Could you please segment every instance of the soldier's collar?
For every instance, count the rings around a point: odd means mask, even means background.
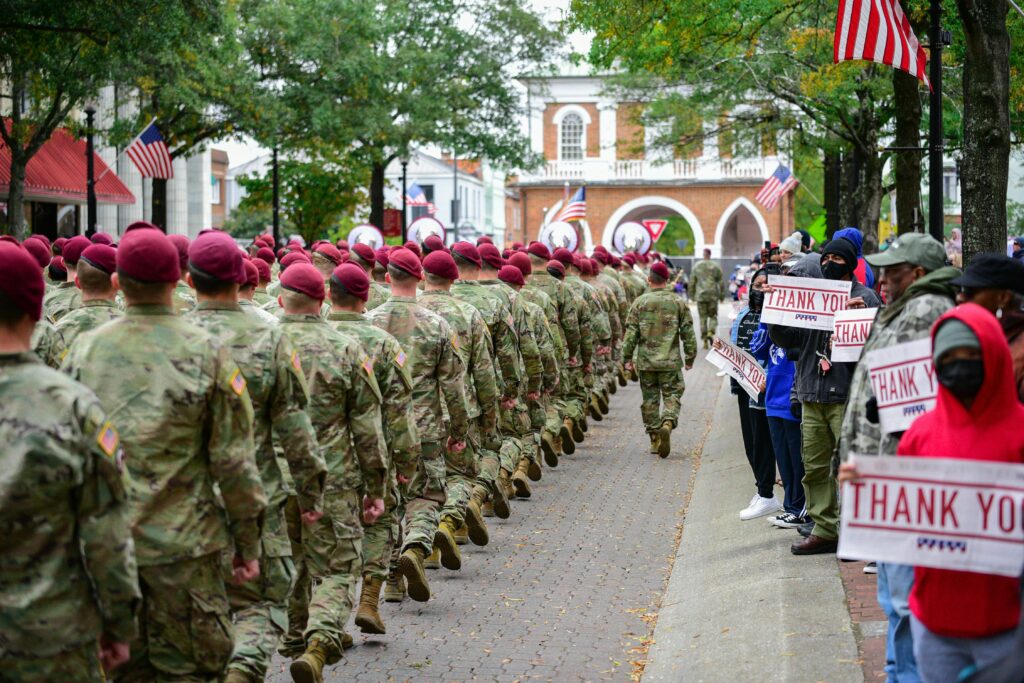
[[[150,315],[176,315],[174,307],[161,304],[129,304],[126,311],[127,315],[141,315],[145,316]]]
[[[319,323],[326,322],[319,315],[309,314],[284,314],[281,319],[282,322],[298,322]]]
[[[116,307],[116,302],[105,299],[91,299],[93,300],[83,301],[82,303],[82,307]]]
[[[43,362],[33,350],[26,350],[28,351],[5,353],[0,353],[0,365],[40,364]]]
[[[491,278],[493,279],[483,279],[478,280],[476,281],[480,284],[491,284],[500,283],[501,281],[495,278]]]
[[[331,311],[328,316],[328,320],[366,321],[366,319],[363,314],[351,311]]]
[[[416,297],[412,296],[402,296],[392,295],[388,301],[401,302],[407,302],[416,303]]]
[[[421,293],[421,296],[431,296],[435,295],[444,296],[452,296],[451,290],[431,290],[429,291],[425,291]]]
[[[212,301],[209,300],[205,301],[198,301],[194,310],[226,310],[241,311],[241,306],[236,302],[232,302]]]

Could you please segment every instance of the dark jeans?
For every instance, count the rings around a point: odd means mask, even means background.
[[[803,515],[806,501],[802,482],[804,470],[801,452],[801,433],[800,422],[769,416],[768,419],[775,457],[785,490],[784,503],[784,510],[795,515]]]
[[[741,390],[740,394],[736,396],[739,408],[741,431],[745,453],[748,461],[752,461],[753,441],[753,437],[751,425],[749,403],[749,398],[747,394]]]
[[[770,498],[774,496],[774,490],[776,466],[771,434],[765,409],[748,408],[750,429],[752,436],[752,444],[751,453],[748,458],[755,477],[758,495],[765,498]]]

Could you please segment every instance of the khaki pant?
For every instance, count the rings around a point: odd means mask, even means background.
[[[697,304],[700,322],[701,340],[710,341],[716,335],[718,324],[717,318],[719,303],[717,299],[710,301],[698,301]]]
[[[674,429],[677,424],[680,408],[680,402],[684,389],[682,369],[670,371],[639,371],[639,378],[642,395],[641,413],[645,428],[648,433],[656,432],[664,421],[670,421]]]
[[[845,404],[802,403],[802,456],[804,467],[803,485],[808,513],[815,524],[813,534],[822,538],[833,540],[838,539],[839,509],[837,483],[834,462],[836,447],[839,440]]]

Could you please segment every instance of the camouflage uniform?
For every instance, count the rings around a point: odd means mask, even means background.
[[[386,301],[390,296],[390,291],[388,287],[379,283],[375,282],[371,279],[370,284],[368,301],[366,303],[366,310],[369,311],[376,308]]]
[[[596,282],[608,292],[609,305],[614,308],[614,314],[617,321],[618,332],[613,334],[614,338],[611,359],[613,372],[617,374],[621,361],[621,351],[625,330],[625,323],[630,303],[627,297],[625,290],[617,272],[609,266],[604,266],[596,278]]]
[[[295,479],[299,505],[304,512],[321,510],[323,482],[326,470],[309,417],[305,411],[308,395],[300,357],[279,327],[261,323],[235,303],[200,301],[184,318],[208,332],[225,347],[238,365],[245,380],[254,410],[254,441],[257,462],[268,502],[261,540],[263,550],[260,577],[241,586],[228,585],[228,594],[236,630],[236,640],[230,666],[261,679],[281,637],[287,629],[287,601],[294,576],[291,545],[288,538],[283,509],[288,493],[283,473],[274,452],[274,436],[281,447],[291,475]]]
[[[268,294],[265,287],[263,288],[257,288],[254,293],[253,298],[253,303],[258,307],[264,307],[275,299]]]
[[[351,312],[332,312],[328,318],[330,324],[344,334],[358,341],[373,363],[374,374],[383,399],[382,412],[383,430],[388,452],[388,487],[385,491],[385,511],[377,521],[365,528],[362,541],[363,575],[382,580],[387,577],[392,554],[399,532],[398,508],[405,496],[397,487],[395,474],[400,473],[410,481],[416,472],[421,453],[412,400],[412,383],[407,356],[396,339],[387,332],[375,326],[362,314]]]
[[[270,325],[275,326],[279,324],[280,319],[276,316],[263,309],[256,304],[254,300],[252,301],[241,299],[237,302],[244,312]]]
[[[718,307],[725,290],[724,276],[720,267],[708,258],[694,263],[690,279],[690,297],[697,302],[701,331],[701,336],[706,348],[717,332],[717,321]]]
[[[642,416],[647,432],[652,435],[659,430],[663,422],[670,422],[673,428],[677,424],[684,384],[679,346],[682,340],[687,365],[692,365],[696,355],[696,343],[691,312],[683,299],[671,290],[664,288],[651,291],[636,299],[627,316],[626,331],[623,348],[623,357],[626,362],[633,361],[639,374],[643,400],[641,408]]]
[[[584,291],[585,285],[578,277],[567,276],[563,283],[573,300],[579,323],[580,337],[580,364],[569,371],[574,375],[569,398],[569,405],[571,409],[568,414],[573,420],[578,422],[584,419],[589,401],[589,390],[593,385],[593,359],[595,347],[595,327],[600,322],[594,319],[594,313]]]
[[[520,289],[519,295],[527,301],[535,304],[542,309],[553,348],[556,365],[556,376],[550,380],[556,386],[550,387],[551,395],[546,397],[544,402],[545,420],[543,431],[556,446],[560,445],[560,434],[565,414],[565,403],[562,399],[563,390],[571,381],[568,369],[569,354],[566,344],[566,337],[559,316],[559,312],[554,299],[542,289],[535,284],[535,276],[532,274],[525,287]],[[561,285],[558,281],[545,273],[549,281]]]
[[[38,357],[51,368],[58,369],[62,363],[68,347],[63,337],[54,324],[44,317],[37,322],[30,340],[30,345]]]
[[[406,508],[407,516],[403,549],[418,547],[426,554],[430,554],[439,522],[439,512],[446,499],[446,439],[449,435],[456,440],[465,442],[468,430],[468,408],[462,386],[465,379],[465,369],[452,343],[455,334],[445,320],[416,303],[415,298],[391,296],[389,300],[367,315],[371,322],[395,337],[409,356],[399,359],[403,368],[408,362],[412,385],[412,401],[421,447],[421,459],[409,485],[409,501]],[[443,398],[450,421],[446,431],[441,404]]]
[[[81,293],[73,281],[61,282],[44,296],[43,309],[48,317],[55,322],[59,321],[63,316],[81,305]]]
[[[196,304],[196,298],[195,291],[183,281],[178,281],[173,292],[175,310],[180,315],[184,314],[192,310]]]
[[[123,317],[123,313],[113,301],[99,299],[83,302],[82,306],[68,313],[57,323],[56,328],[63,338],[65,345],[69,348],[82,333],[90,331],[112,320]]]
[[[253,452],[253,411],[244,377],[225,349],[208,334],[175,315],[173,307],[157,305],[129,306],[126,316],[80,337],[64,363],[67,373],[95,390],[119,431],[127,470],[126,483],[143,601],[139,638],[131,643],[131,661],[111,674],[114,681],[209,680],[219,676],[232,655],[233,635],[221,564],[221,554],[233,546],[235,554],[248,562],[260,557],[259,522],[267,504]]]
[[[361,570],[361,538],[363,531],[360,516],[362,495],[383,499],[388,476],[387,455],[382,428],[381,395],[373,371],[373,361],[353,338],[346,336],[315,315],[286,315],[282,321],[282,330],[296,350],[309,384],[310,400],[307,410],[315,430],[321,453],[327,464],[323,517],[313,525],[301,528],[302,555],[297,561],[297,581],[288,604],[288,641],[301,639],[304,645],[315,637],[328,643],[331,664],[341,657],[343,631],[353,606],[355,585]]]
[[[115,642],[129,642],[136,636],[135,610],[140,600],[118,436],[93,391],[42,365],[33,353],[0,354],[0,400],[5,408],[0,423],[0,472],[0,532],[4,537],[3,586],[0,590],[0,677],[5,681],[57,681],[102,682],[98,659],[98,641],[101,635]]]

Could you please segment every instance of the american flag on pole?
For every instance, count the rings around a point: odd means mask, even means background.
[[[909,21],[897,0],[839,0],[839,5],[834,44],[834,62],[857,60],[865,60],[887,65],[907,72],[921,80],[932,89],[926,74],[926,56],[912,29]]]
[[[580,187],[572,198],[567,201],[555,219],[555,221],[563,221],[565,222],[582,219],[586,217],[585,187]]]
[[[764,206],[766,210],[772,210],[784,195],[796,187],[799,183],[788,167],[780,164],[773,174],[767,178],[764,184],[755,197],[758,202]]]
[[[435,214],[437,210],[435,205],[427,198],[424,190],[415,182],[407,188],[406,201],[408,206],[420,206],[427,207],[427,211],[431,215]]]
[[[167,145],[156,126],[156,118],[150,123],[124,151],[137,167],[143,177],[168,179],[173,178],[173,169],[172,162]]]

